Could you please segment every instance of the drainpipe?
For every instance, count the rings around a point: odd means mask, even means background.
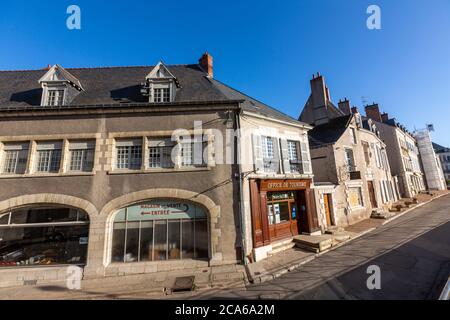
[[[246,237],[246,226],[244,216],[244,207],[243,198],[244,200],[243,193],[243,180],[241,160],[241,135],[240,128],[241,130],[240,121],[240,115],[242,111],[241,107],[239,102],[239,112],[236,112],[235,116],[236,116],[237,140],[237,159],[238,163],[239,185],[239,207],[241,235],[242,251],[243,255],[243,259],[244,265],[247,265],[247,261],[246,256],[247,258]]]

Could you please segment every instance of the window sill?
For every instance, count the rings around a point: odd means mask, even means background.
[[[16,174],[10,175],[12,174],[4,175],[0,175],[0,179],[6,179],[25,178],[34,178],[55,177],[65,177],[86,176],[92,176],[96,174],[93,172],[67,172],[65,173],[42,173],[22,174]]]
[[[108,176],[109,175],[114,175],[135,174],[142,174],[163,173],[168,173],[187,172],[191,172],[208,171],[212,170],[212,167],[184,167],[182,168],[158,169],[133,170],[117,170],[107,171]]]

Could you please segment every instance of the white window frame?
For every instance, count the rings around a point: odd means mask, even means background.
[[[8,175],[25,174],[27,169],[29,150],[29,142],[9,142],[3,144],[3,149],[1,157],[1,165],[0,170],[2,175]]]
[[[142,169],[143,159],[143,153],[144,151],[142,143],[142,138],[132,138],[128,139],[117,139],[115,143],[115,170],[126,170],[133,171]]]
[[[62,141],[38,141],[36,146],[36,150],[34,168],[34,172],[38,174],[53,173],[59,173],[61,170],[61,162],[63,158]]]
[[[42,100],[42,104],[43,106],[52,107],[64,106],[65,104],[67,91],[65,86],[61,85],[63,86],[51,86],[45,87],[44,91],[44,95]],[[57,98],[51,105],[50,100],[51,96],[51,92],[58,92]],[[60,103],[57,103],[58,100],[60,100]],[[62,95],[61,97],[61,93],[62,91]]]
[[[94,167],[95,155],[95,140],[87,140],[85,141],[69,141],[69,157],[67,165],[67,172],[92,172]],[[77,164],[75,167],[75,160]],[[78,156],[76,159],[73,157]]]

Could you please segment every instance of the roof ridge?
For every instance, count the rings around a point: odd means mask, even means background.
[[[100,69],[109,69],[130,68],[151,68],[157,66],[155,65],[136,65],[134,66],[130,65],[128,66],[109,66],[87,67],[64,67],[64,69],[69,70],[81,70]],[[28,69],[6,70],[0,70],[0,72],[20,72],[41,71],[48,71],[46,67],[41,69]],[[191,63],[193,64],[166,64],[164,65],[168,67],[187,66],[195,66],[199,64]]]

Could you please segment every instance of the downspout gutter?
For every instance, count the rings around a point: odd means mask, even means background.
[[[237,160],[239,179],[239,208],[241,231],[241,239],[242,247],[243,261],[244,265],[247,265],[247,261],[246,256],[247,258],[246,235],[246,225],[244,215],[245,210],[244,209],[243,183],[242,165],[241,156],[241,132],[240,117],[242,113],[241,106],[240,108],[241,103],[239,103],[239,112],[235,113],[236,117],[237,139]]]

